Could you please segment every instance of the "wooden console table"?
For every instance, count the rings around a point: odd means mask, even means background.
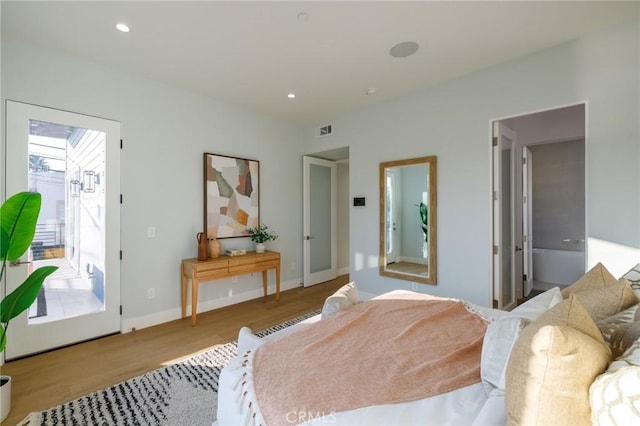
[[[267,271],[275,268],[276,290],[276,301],[280,300],[280,253],[266,250],[264,253],[248,252],[244,255],[232,256],[222,255],[218,258],[199,261],[195,258],[182,260],[181,268],[182,286],[182,318],[186,318],[188,279],[191,279],[192,300],[191,313],[191,322],[194,327],[197,322],[197,311],[198,287],[201,281],[208,281],[262,271],[263,289],[264,296],[267,297]]]

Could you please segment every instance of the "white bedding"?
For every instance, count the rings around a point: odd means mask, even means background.
[[[484,386],[479,382],[451,392],[415,401],[367,407],[336,413],[328,413],[323,417],[317,413],[291,413],[291,419],[305,425],[320,425],[324,424],[349,425],[470,425],[486,426],[507,424],[503,396],[488,396]],[[233,392],[233,387],[239,382],[241,371],[241,359],[237,356],[222,371],[219,379],[217,424],[223,426],[234,426],[252,424],[241,411],[235,399],[237,392]],[[320,320],[320,314],[267,337],[263,340],[271,340]],[[488,308],[474,306],[475,310],[486,317],[495,318],[504,315],[504,312]],[[238,344],[242,347],[251,349],[261,344],[254,339],[244,340],[241,333]]]

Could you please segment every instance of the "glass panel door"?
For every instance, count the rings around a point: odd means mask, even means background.
[[[6,101],[6,119],[5,194],[9,196],[22,191],[36,191],[42,194],[42,205],[33,243],[20,262],[6,269],[6,292],[11,292],[26,279],[30,272],[43,265],[55,265],[60,268],[46,280],[36,301],[29,309],[12,321],[7,333],[6,359],[12,359],[120,331],[120,168],[120,124],[114,121],[11,101]]]
[[[311,157],[303,156],[303,198],[304,254],[304,277],[303,282],[304,286],[310,286],[336,278],[337,262],[337,166],[335,162]]]

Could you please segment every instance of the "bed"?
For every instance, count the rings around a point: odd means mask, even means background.
[[[639,300],[629,281],[613,278],[602,264],[598,264],[573,285],[563,290],[556,288],[546,291],[509,312],[482,307],[461,300],[440,298],[402,290],[393,291],[364,302],[358,301],[355,283],[347,284],[327,300],[321,314],[263,338],[256,337],[247,327],[240,330],[238,341],[239,353],[222,371],[219,382],[217,425],[265,424],[413,425],[596,424],[628,424],[640,422],[640,317]],[[388,330],[374,319],[381,316],[398,325],[400,331]],[[408,343],[420,339],[418,350]],[[364,323],[374,325],[374,329],[362,328]],[[394,317],[394,312],[402,312],[401,319]],[[447,323],[456,323],[457,327],[447,328]],[[395,335],[409,338],[396,341]],[[425,352],[438,354],[430,358]],[[385,348],[376,352],[375,345]]]

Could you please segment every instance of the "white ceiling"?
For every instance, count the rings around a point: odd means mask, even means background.
[[[321,1],[274,2],[156,1],[119,2],[109,1],[58,2],[8,1],[0,2],[2,22],[2,37],[21,40],[65,52],[121,70],[205,94],[217,99],[299,123],[317,123],[334,116],[389,100],[420,89],[600,30],[626,20],[638,19],[638,2],[585,1],[473,2],[414,2],[374,1],[337,2]],[[392,58],[388,50],[401,41],[416,41],[421,47],[415,55],[405,58]],[[126,22],[132,31],[126,35],[113,29],[116,22]],[[308,21],[297,20],[300,12],[308,14]],[[366,88],[377,88],[376,95],[365,94]],[[287,98],[288,92],[296,92],[294,101]]]

